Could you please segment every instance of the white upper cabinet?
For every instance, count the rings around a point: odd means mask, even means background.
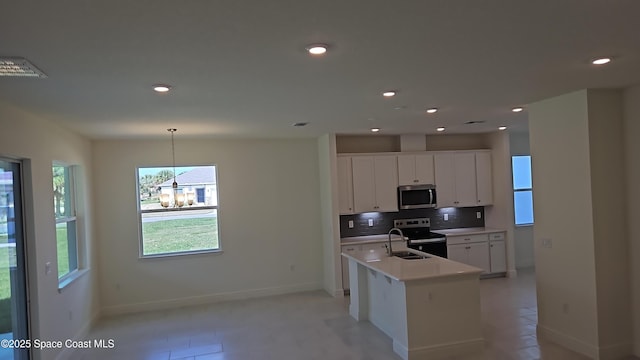
[[[337,160],[338,193],[339,199],[339,210],[340,214],[354,214],[353,195],[353,190],[352,167],[351,157],[338,157]]]
[[[438,207],[463,207],[489,205],[492,201],[491,157],[490,151],[466,151],[464,152],[456,152],[436,153],[434,156],[435,180],[437,195],[437,203]]]
[[[413,155],[398,155],[397,159],[398,163],[398,182],[400,186],[407,185],[434,184],[435,180],[434,175],[434,158],[432,154],[417,154]]]
[[[477,195],[477,205],[481,206],[493,204],[493,194],[492,171],[491,152],[488,151],[484,152],[476,152],[476,163]]]
[[[354,213],[373,212],[387,212],[398,211],[397,200],[398,173],[397,166],[397,157],[392,155],[385,155],[381,156],[352,156],[353,197],[354,207]]]

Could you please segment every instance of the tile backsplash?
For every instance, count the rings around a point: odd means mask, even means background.
[[[393,221],[397,219],[405,219],[427,217],[431,219],[431,230],[435,231],[443,229],[475,227],[484,227],[484,207],[470,207],[466,208],[419,209],[405,210],[400,210],[399,212],[381,213],[376,212],[350,215],[340,215],[340,231],[341,237],[347,237],[386,234],[393,226]],[[354,224],[354,228],[349,228],[349,221],[352,220]],[[448,221],[444,220],[444,214],[448,214]],[[369,226],[369,220],[372,220],[374,226]],[[480,218],[476,217],[478,212],[480,212]]]

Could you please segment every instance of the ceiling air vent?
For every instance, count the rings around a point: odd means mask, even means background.
[[[28,77],[45,78],[48,76],[28,61],[27,59],[19,57],[0,57],[0,76],[15,77]]]
[[[477,121],[468,121],[463,124],[469,125],[476,124],[481,124],[486,122],[484,121],[481,120]]]

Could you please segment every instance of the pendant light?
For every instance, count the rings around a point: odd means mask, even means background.
[[[172,155],[173,179],[172,187],[173,193],[173,202],[172,207],[177,208],[184,206],[185,201],[183,193],[179,193],[178,186],[176,179],[175,153],[174,133],[178,130],[174,128],[170,128],[166,130],[171,133]],[[169,207],[169,195],[164,193],[161,197],[161,204],[164,208]]]

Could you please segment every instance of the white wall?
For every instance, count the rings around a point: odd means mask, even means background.
[[[542,337],[550,339],[596,359],[617,359],[631,354],[631,335],[628,252],[626,217],[620,210],[625,208],[626,202],[621,92],[613,90],[583,90],[533,104],[529,108],[529,118],[533,174],[535,225],[534,230],[539,322],[538,329]],[[546,241],[551,241],[551,246],[542,246]]]
[[[533,229],[533,226],[513,226],[515,249],[515,259],[517,268],[528,268],[534,266]],[[509,132],[511,156],[524,155],[530,155],[529,142],[529,132]],[[512,181],[509,186],[513,186]],[[511,169],[511,164],[509,164],[509,168]]]
[[[29,176],[25,180],[25,191],[28,202],[26,211],[29,278],[32,304],[32,337],[44,340],[52,340],[72,338],[83,335],[98,314],[98,294],[93,227],[91,189],[91,149],[89,141],[50,122],[7,105],[0,104],[0,127],[6,130],[0,132],[0,155],[26,160],[29,166],[26,171]],[[82,212],[77,215],[84,225],[79,235],[86,246],[88,273],[58,293],[55,220],[54,216],[52,182],[52,161],[62,161],[68,164],[79,165],[82,171],[79,181],[86,192],[78,205]],[[34,350],[34,359],[53,359],[60,354],[60,350],[52,350],[42,351]],[[51,262],[54,271],[45,276],[45,266],[46,262]]]
[[[595,355],[598,336],[593,227],[591,193],[591,178],[587,105],[586,91],[580,91],[532,104],[528,108],[534,196],[534,215],[536,224],[534,228],[534,239],[538,312],[538,329],[544,337],[551,338],[584,353]],[[542,247],[543,238],[552,241],[551,247]]]
[[[627,202],[627,227],[629,239],[629,258],[631,270],[630,288],[632,295],[633,332],[634,354],[640,357],[640,229],[638,222],[640,215],[640,173],[640,85],[625,90],[623,97],[624,104],[623,108],[626,167],[627,171],[626,178]]]
[[[328,134],[318,138],[321,213],[322,219],[323,254],[324,282],[324,289],[330,294],[334,296],[343,296],[342,282],[341,277],[340,233],[337,183],[336,152],[336,138],[334,134]]]
[[[318,147],[316,139],[292,140],[203,140],[181,139],[177,132],[175,147],[177,165],[217,165],[219,200],[219,228],[222,253],[216,254],[181,256],[157,259],[139,259],[138,215],[136,205],[136,167],[167,165],[171,163],[170,141],[130,141],[94,141],[95,199],[99,205],[96,212],[100,262],[100,283],[102,306],[106,314],[152,309],[214,301],[322,288],[322,231],[320,221],[320,197]]]
[[[588,90],[588,104],[591,178],[592,185],[594,245],[598,315],[598,343],[601,358],[620,358],[631,354],[631,322],[629,318],[630,308],[629,270],[627,224],[626,215],[619,210],[626,208],[625,170],[624,157],[622,92],[617,90]]]

